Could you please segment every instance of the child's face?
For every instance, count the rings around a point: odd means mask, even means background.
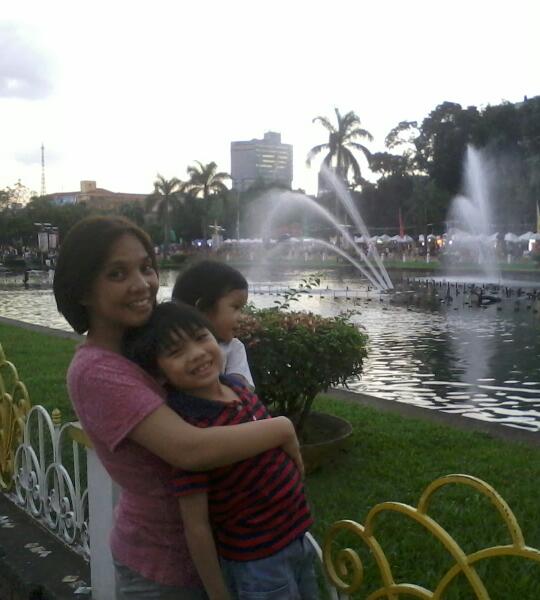
[[[219,299],[215,306],[206,314],[214,327],[218,340],[225,342],[229,342],[235,335],[243,309],[247,303],[248,295],[248,291],[244,289],[236,289],[231,291]]]
[[[222,368],[222,356],[221,351],[215,338],[208,330],[203,328],[198,331],[191,337],[183,333],[175,337],[175,343],[164,353],[158,357],[157,362],[159,369],[173,387],[186,392],[199,390],[211,386],[217,382]]]

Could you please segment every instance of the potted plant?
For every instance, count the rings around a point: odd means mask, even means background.
[[[302,281],[300,288],[288,290],[273,308],[259,309],[249,306],[237,337],[245,344],[257,392],[273,414],[285,415],[293,420],[300,439],[306,449],[315,442],[313,429],[319,429],[319,441],[333,436],[329,430],[337,428],[337,437],[341,439],[349,435],[352,428],[343,425],[337,417],[329,416],[327,420],[317,413],[312,413],[313,401],[318,393],[326,391],[329,387],[343,384],[351,377],[360,375],[366,352],[367,335],[350,322],[351,312],[330,318],[311,313],[290,310],[291,303],[299,300],[300,296],[319,283],[319,279],[313,277]]]

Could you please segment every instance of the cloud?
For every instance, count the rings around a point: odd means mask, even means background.
[[[24,29],[18,24],[7,22],[0,22],[0,98],[40,99],[48,96],[52,90],[49,61],[42,51],[32,45],[29,31]]]
[[[33,149],[28,149],[15,152],[14,157],[15,160],[20,163],[29,166],[33,166],[41,163],[41,143]],[[55,163],[59,161],[61,157],[61,154],[55,150],[48,149],[45,143],[45,161],[46,165]]]

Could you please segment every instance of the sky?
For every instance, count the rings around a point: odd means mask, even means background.
[[[279,131],[283,142],[294,145],[294,186],[314,193],[318,161],[309,170],[304,163],[308,149],[327,140],[326,130],[312,119],[319,115],[334,117],[334,108],[355,112],[375,138],[368,149],[382,152],[386,134],[402,120],[423,120],[440,102],[449,101],[480,107],[505,101],[515,102],[540,94],[540,2],[536,0],[333,0],[327,3],[316,0],[164,0],[22,1],[3,2],[0,17],[0,189],[19,181],[39,193],[41,185],[40,145],[45,145],[46,192],[77,191],[81,180],[96,180],[98,186],[117,192],[151,193],[156,173],[185,180],[187,166],[195,161],[216,161],[219,170],[230,171],[230,141],[262,138],[265,131]]]

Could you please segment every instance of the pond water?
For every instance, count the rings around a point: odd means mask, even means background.
[[[348,389],[418,406],[532,431],[540,431],[540,293],[537,298],[534,289],[540,285],[526,280],[514,283],[508,295],[504,294],[501,302],[481,306],[458,281],[416,285],[419,289],[414,294],[397,296],[375,294],[362,285],[351,271],[325,271],[320,289],[304,295],[294,307],[330,316],[352,308],[356,311],[351,320],[365,328],[369,336],[369,352],[361,379],[348,382]],[[46,326],[70,330],[69,324],[57,313],[51,288],[22,289],[22,284],[0,285],[0,315]],[[309,273],[297,271],[275,273],[245,270],[251,286],[250,298],[257,307],[273,306],[280,289],[295,284]],[[162,272],[159,299],[168,299],[174,282],[175,272]],[[523,288],[520,296],[515,290],[519,287]]]

